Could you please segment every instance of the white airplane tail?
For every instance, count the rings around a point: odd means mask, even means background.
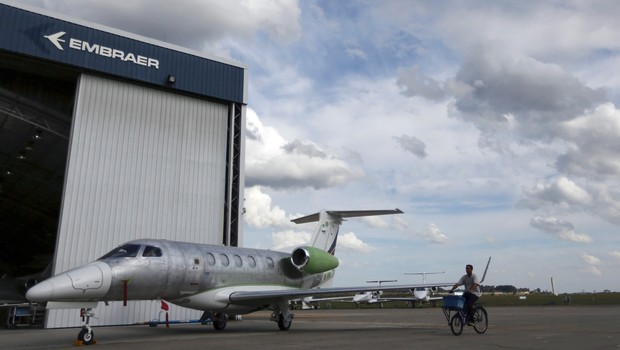
[[[345,218],[354,217],[382,215],[399,214],[404,213],[398,209],[392,210],[369,210],[347,211],[331,211],[323,210],[320,212],[292,220],[295,224],[314,222],[319,222],[309,243],[313,247],[320,249],[334,255],[336,247],[337,239],[339,228]]]
[[[393,210],[373,210],[351,211],[330,211],[322,210],[321,212],[292,220],[291,221],[298,224],[318,221],[319,222],[308,245],[294,249],[291,255],[291,263],[301,271],[312,274],[325,272],[334,269],[338,266],[339,262],[335,255],[338,232],[344,218],[351,217],[398,214],[403,213],[400,209]]]

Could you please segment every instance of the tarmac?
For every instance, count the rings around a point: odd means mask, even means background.
[[[269,321],[270,312],[259,312],[243,316],[241,321],[230,320],[224,330],[216,332],[211,325],[189,324],[174,324],[169,327],[130,326],[94,327],[96,344],[89,346],[99,350],[112,349],[184,350],[189,349],[357,349],[389,350],[396,349],[581,349],[620,349],[620,306],[563,306],[512,307],[487,307],[489,322],[488,330],[483,334],[477,334],[472,327],[466,327],[460,336],[453,335],[441,308],[401,309],[384,308],[297,310],[290,331],[280,331],[276,323]],[[79,328],[59,329],[44,329],[32,327],[23,327],[16,329],[0,329],[0,349],[66,349],[75,348],[74,344]]]

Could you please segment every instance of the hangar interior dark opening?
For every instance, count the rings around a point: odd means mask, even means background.
[[[77,84],[78,73],[65,67],[41,62],[0,52],[0,232],[1,236],[0,253],[0,276],[23,276],[42,272],[51,261],[54,252],[59,220],[74,102]]]

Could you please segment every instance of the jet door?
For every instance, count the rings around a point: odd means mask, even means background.
[[[203,273],[204,268],[202,264],[203,262],[199,254],[196,252],[189,251],[191,252],[185,252],[185,277],[183,287],[181,290],[181,294],[192,294],[198,291],[200,284],[200,280]]]
[[[154,286],[161,287],[161,290],[153,290],[157,296],[166,295],[168,287],[168,279],[169,273],[167,255],[163,253],[162,249],[158,247],[146,245],[142,254],[142,259],[145,264],[146,270],[150,276],[149,285]]]

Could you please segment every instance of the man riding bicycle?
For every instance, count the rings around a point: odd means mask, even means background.
[[[473,266],[469,264],[466,267],[466,274],[461,277],[457,283],[453,286],[449,292],[453,293],[455,289],[462,285],[466,286],[463,295],[465,301],[464,310],[467,315],[467,324],[471,326],[473,323],[473,305],[478,299],[481,295],[480,288],[480,281],[476,274],[473,273]]]

